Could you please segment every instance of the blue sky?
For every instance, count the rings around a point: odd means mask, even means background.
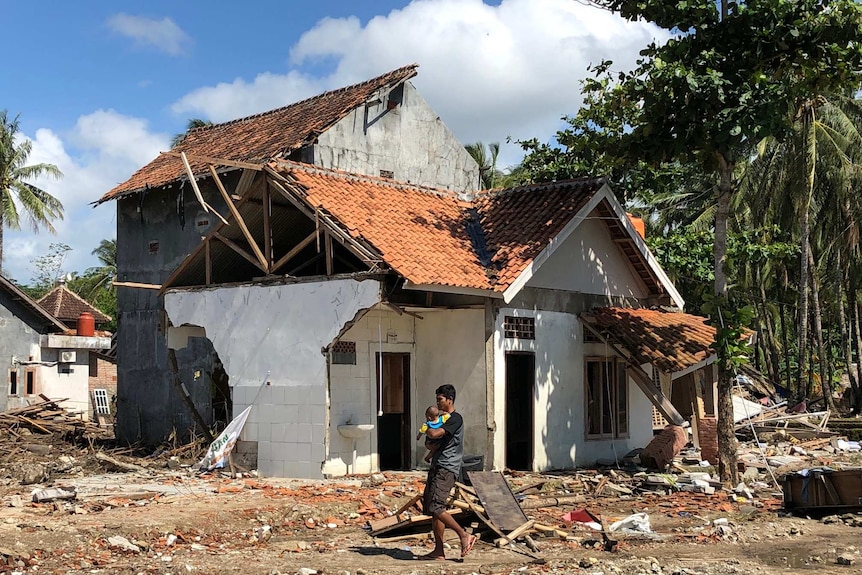
[[[662,33],[645,24],[625,22],[605,11],[571,0],[412,0],[282,2],[266,1],[189,3],[153,0],[146,2],[9,2],[3,8],[6,57],[0,80],[0,108],[20,116],[21,132],[35,143],[31,160],[55,163],[65,172],[64,180],[35,182],[65,202],[66,219],[56,225],[58,234],[6,231],[3,272],[25,284],[33,275],[32,259],[45,254],[53,241],[73,246],[63,271],[81,271],[96,262],[89,252],[104,238],[115,237],[115,204],[88,205],[162,151],[192,116],[219,122],[271,109],[327,90],[354,83],[409,63],[421,65],[414,84],[461,141],[504,142],[501,163],[508,166],[520,160],[519,149],[505,138],[551,140],[562,116],[576,111],[580,103],[578,87],[588,64],[609,57],[627,69],[634,61],[640,48]]]

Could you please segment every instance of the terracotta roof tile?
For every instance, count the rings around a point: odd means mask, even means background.
[[[192,130],[174,150],[186,154],[263,164],[271,159],[281,157],[310,142],[367,100],[377,90],[401,83],[416,75],[416,64],[400,68],[359,84],[324,93],[306,100],[267,112],[208,127]],[[163,186],[186,176],[180,159],[172,156],[160,155],[125,181],[102,196],[97,202],[108,201],[146,188]],[[197,174],[205,172],[206,164],[190,161],[193,172]]]
[[[94,307],[79,296],[70,290],[64,285],[59,285],[37,301],[40,305],[53,316],[61,321],[70,325],[75,325],[79,316],[84,312],[88,312],[92,314],[96,323],[107,323],[112,319]]]
[[[638,362],[654,364],[663,372],[678,372],[703,361],[713,355],[712,346],[715,335],[715,329],[706,323],[706,318],[689,314],[648,309],[601,308],[582,313],[581,318],[592,325],[629,351]]]
[[[504,291],[522,271],[602,185],[602,180],[588,179],[521,187],[512,190],[485,192],[474,202],[461,201],[451,192],[403,184],[384,179],[355,175],[283,161],[280,168],[306,191],[308,204],[332,214],[355,238],[361,238],[373,245],[388,265],[411,282]],[[468,230],[468,220],[477,215],[481,225],[471,234]],[[483,251],[491,258],[489,262],[482,262]]]

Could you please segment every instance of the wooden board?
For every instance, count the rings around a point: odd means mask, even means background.
[[[503,475],[497,471],[468,471],[467,474],[476,493],[489,519],[502,531],[510,532],[518,528],[527,522],[527,518],[517,501]]]

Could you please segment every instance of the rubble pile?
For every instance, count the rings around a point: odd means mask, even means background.
[[[58,402],[41,395],[43,401],[27,406],[8,410],[0,413],[0,441],[10,442],[16,440],[21,440],[35,434],[55,436],[64,441],[76,441],[82,439],[105,439],[113,437],[112,430],[82,419],[73,415],[58,405]]]

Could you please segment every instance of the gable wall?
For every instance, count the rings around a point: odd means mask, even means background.
[[[12,356],[22,361],[27,361],[30,356],[35,360],[40,360],[40,334],[17,315],[22,313],[22,306],[17,302],[11,299],[6,292],[0,292],[0,380],[2,384],[0,391],[0,411],[21,405],[18,399],[9,397],[9,371],[14,368],[18,374],[18,380],[19,398],[23,397],[24,367],[12,365]]]
[[[314,163],[319,166],[380,177],[380,170],[393,171],[394,179],[415,184],[448,189],[459,192],[477,190],[479,178],[478,166],[444,123],[410,83],[405,81],[402,103],[391,110],[387,110],[385,93],[381,98],[381,103],[358,108],[319,137],[314,149]]]
[[[597,211],[593,211],[587,219],[580,223],[574,231],[543,265],[527,283],[529,287],[563,290],[589,294],[642,298],[647,296],[646,290],[611,237],[606,225],[598,217]]]

